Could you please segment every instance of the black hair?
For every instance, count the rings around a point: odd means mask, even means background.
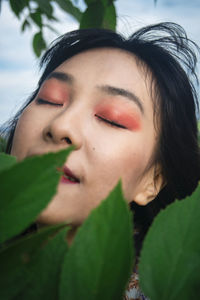
[[[152,82],[152,101],[154,101],[154,115],[159,124],[159,139],[155,159],[161,166],[166,185],[154,200],[146,206],[140,206],[135,203],[131,203],[131,207],[135,212],[135,223],[137,228],[139,228],[139,233],[136,237],[136,245],[139,250],[144,236],[155,215],[168,204],[172,202],[175,198],[180,199],[190,195],[196,187],[198,182],[200,173],[199,162],[199,151],[197,135],[197,120],[196,115],[198,106],[197,101],[197,93],[193,83],[193,79],[197,81],[197,77],[195,71],[199,49],[195,43],[188,39],[187,35],[182,27],[174,23],[167,22],[145,27],[137,31],[127,39],[120,35],[112,31],[103,29],[89,29],[73,31],[62,36],[55,41],[42,57],[40,65],[43,70],[42,76],[39,81],[38,87],[32,95],[25,106],[16,116],[11,125],[10,135],[8,139],[7,152],[10,152],[16,124],[19,117],[24,108],[34,99],[41,85],[53,70],[66,60],[77,54],[90,49],[108,47],[121,49],[133,54],[137,59],[140,65],[144,67],[144,71],[151,74]]]

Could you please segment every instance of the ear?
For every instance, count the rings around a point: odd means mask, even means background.
[[[146,205],[153,200],[154,200],[164,185],[164,179],[161,170],[161,166],[157,166],[153,165],[151,169],[146,172],[143,177],[133,198],[133,201],[142,206]]]

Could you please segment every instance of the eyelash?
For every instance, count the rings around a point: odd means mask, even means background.
[[[51,102],[48,101],[40,98],[38,98],[37,100],[36,98],[36,103],[40,105],[44,104],[48,105],[59,106],[63,106],[63,104],[62,104]]]
[[[120,128],[125,129],[126,129],[128,128],[123,125],[119,124],[115,122],[104,118],[96,114],[95,115],[99,120],[109,124],[111,126]],[[36,98],[36,103],[40,105],[44,104],[48,105],[59,106],[63,106],[63,104],[56,103],[50,102],[46,100],[39,98],[37,100]]]
[[[99,120],[107,123],[112,126],[124,129],[126,129],[128,128],[123,125],[119,124],[115,122],[104,118],[96,114],[95,115]]]

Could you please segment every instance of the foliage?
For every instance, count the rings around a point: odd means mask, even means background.
[[[2,153],[1,152],[0,159],[0,171],[2,171],[9,168],[10,167],[16,163],[16,157]]]
[[[1,208],[0,227],[0,237],[2,244],[0,252],[0,299],[35,299],[39,300],[46,299],[68,299],[72,300],[79,299],[121,299],[133,265],[132,225],[130,212],[121,192],[120,183],[109,196],[99,207],[92,211],[90,215],[78,231],[72,246],[68,249],[66,237],[69,226],[62,224],[41,229],[37,232],[25,236],[21,234],[33,221],[51,199],[59,178],[57,170],[64,162],[71,149],[59,152],[46,154],[42,156],[29,158],[17,163],[12,157],[4,154],[0,155],[1,162],[4,161],[0,174],[0,191],[1,195],[0,204]]]
[[[0,243],[1,243],[19,233],[33,222],[41,210],[43,210],[56,192],[56,186],[59,179],[60,175],[56,168],[62,166],[65,160],[67,154],[66,150],[56,154],[50,153],[45,156],[31,157],[20,163],[13,164],[12,170],[10,167],[12,157],[6,161],[6,169],[2,170],[0,174],[1,190],[1,194],[3,197],[0,206],[1,207],[0,214],[0,230],[1,234],[0,239]],[[6,226],[9,222],[10,226]]]
[[[1,299],[48,299],[56,299],[58,291],[59,277],[62,262],[64,255],[67,250],[67,246],[65,239],[67,228],[63,228],[63,224],[58,226],[48,227],[33,235],[22,238],[16,242],[13,243],[8,247],[1,250],[0,255],[1,272],[0,291],[0,295]]]
[[[5,138],[3,138],[0,134],[0,153],[3,152],[5,152],[6,148],[6,142]]]
[[[200,272],[200,240],[199,236],[200,228],[200,186],[192,196],[187,198],[182,201],[177,201],[159,214],[149,232],[146,238],[141,256],[140,271],[141,281],[141,285],[145,293],[153,300],[173,300],[180,299],[184,300],[193,299],[198,299],[200,294]]]
[[[105,28],[115,30],[116,28],[116,12],[114,4],[112,0],[90,0],[85,1],[87,5],[88,6],[83,14],[81,19],[80,22],[80,28]]]
[[[51,23],[60,21],[54,16],[55,5],[59,6],[59,8],[78,22],[80,28],[103,28],[110,29],[115,31],[117,23],[117,16],[115,2],[117,0],[83,0],[86,7],[84,11],[81,10],[80,5],[78,7],[78,0],[8,0],[12,11],[18,19],[21,24],[21,31],[23,32],[28,29],[32,27],[36,27],[37,31],[34,35],[32,40],[32,44],[35,55],[39,57],[46,48],[46,42],[44,36],[44,28],[47,28],[54,32],[58,34],[53,25]],[[0,0],[0,8],[3,1],[4,0]],[[154,0],[155,6],[158,0]]]
[[[72,148],[55,153],[50,153],[42,156],[29,158],[17,163],[14,157],[4,154],[0,154],[0,191],[1,195],[0,202],[1,209],[0,226],[0,238],[1,242],[0,253],[0,299],[22,299],[38,300],[46,298],[51,300],[78,299],[96,300],[105,299],[121,299],[133,267],[134,253],[132,242],[132,228],[131,215],[127,205],[123,198],[120,184],[118,184],[108,197],[95,209],[91,213],[79,229],[70,248],[67,247],[66,236],[69,227],[65,224],[59,224],[55,226],[48,226],[30,234],[24,235],[20,234],[37,218],[38,213],[48,204],[55,192],[59,176],[57,168],[63,164]],[[199,237],[200,225],[200,188],[199,186],[192,196],[172,204],[157,216],[146,237],[142,249],[139,266],[140,283],[143,291],[152,300],[166,299],[170,300],[181,299],[197,299],[200,293],[200,241]]]
[[[99,300],[121,299],[128,278],[131,274],[132,257],[133,253],[132,238],[132,226],[128,207],[123,198],[120,185],[118,185],[109,196],[107,200],[100,205],[97,209],[92,212],[90,216],[81,227],[64,261],[60,289],[60,295],[62,300],[67,299],[85,299],[90,300],[94,299]]]
[[[115,30],[116,28],[116,9],[114,4],[115,0],[84,0],[86,6],[85,11],[80,10],[82,9],[78,5],[78,1],[68,0],[9,0],[10,8],[15,15],[18,19],[21,24],[21,31],[23,32],[28,29],[32,27],[36,27],[37,32],[34,34],[32,42],[33,50],[37,57],[41,56],[42,51],[46,49],[46,44],[44,36],[44,29],[47,28],[57,33],[52,25],[53,22],[59,22],[59,20],[55,17],[54,13],[56,4],[61,10],[68,14],[80,24],[80,28],[89,28],[93,27],[100,28],[105,28]],[[1,5],[2,0],[0,0]]]

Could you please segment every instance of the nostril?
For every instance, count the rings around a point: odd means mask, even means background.
[[[53,137],[51,133],[49,132],[47,132],[47,137],[52,138]]]
[[[72,143],[71,139],[68,137],[64,137],[57,135],[52,134],[51,131],[47,131],[46,133],[46,137],[52,140],[53,141],[59,142],[63,141],[66,142],[66,143],[71,145]]]
[[[64,139],[67,143],[68,144],[72,144],[72,142],[70,138],[66,137]]]

